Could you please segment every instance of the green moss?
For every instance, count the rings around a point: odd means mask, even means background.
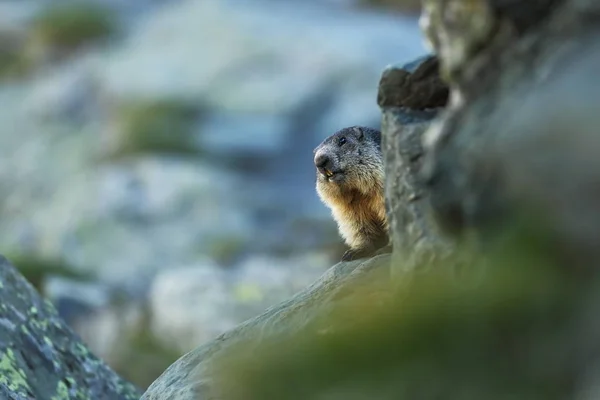
[[[31,29],[32,36],[35,41],[43,46],[53,46],[68,49],[73,49],[85,44],[107,38],[116,32],[117,28],[116,21],[116,15],[105,8],[89,2],[79,2],[50,6],[44,9],[34,18]]]
[[[66,384],[62,380],[60,381],[59,381],[57,385],[56,394],[50,398],[52,399],[50,400],[68,400],[69,398],[69,390]]]
[[[8,348],[6,352],[1,355],[0,360],[0,384],[6,385],[11,391],[24,395],[31,390],[26,380],[25,373],[18,366],[13,352],[11,348]]]
[[[76,385],[76,381],[71,377],[66,377],[62,380],[67,384],[68,387],[75,387]]]
[[[585,329],[575,311],[584,297],[597,293],[600,283],[587,275],[580,277],[556,264],[549,256],[548,243],[526,235],[501,237],[487,247],[485,256],[474,252],[467,246],[452,259],[435,261],[403,276],[399,286],[385,277],[357,282],[348,295],[337,300],[336,307],[324,311],[314,319],[297,315],[301,328],[291,334],[270,333],[241,342],[224,352],[214,365],[213,375],[218,377],[215,388],[229,400],[279,399],[284,400],[317,399],[378,399],[382,400],[403,399],[496,400],[556,400],[570,397],[573,340],[578,340],[577,329]],[[460,278],[455,275],[454,261],[461,264]]]
[[[87,347],[81,343],[76,343],[76,344],[75,348],[73,352],[76,354],[77,354],[83,358],[88,358],[89,356],[89,351]]]
[[[43,331],[44,333],[48,328],[48,321],[45,319],[33,319],[30,323],[30,324],[34,329]]]
[[[161,100],[159,101],[151,101],[125,105],[119,108],[116,115],[116,131],[112,148],[109,155],[109,159],[120,158],[147,153],[187,155],[199,154],[198,146],[194,143],[192,130],[199,113],[198,108],[189,103],[175,100]]]

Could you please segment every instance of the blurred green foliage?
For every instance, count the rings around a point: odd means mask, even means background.
[[[420,12],[421,6],[421,0],[359,0],[359,4],[372,7],[379,8],[407,13],[414,14]]]
[[[13,35],[0,33],[0,81],[20,77],[29,69],[30,65],[27,63],[22,50],[23,41]]]
[[[45,278],[52,275],[59,276],[75,280],[85,281],[94,278],[91,274],[78,270],[65,261],[57,258],[43,257],[36,255],[7,251],[5,256],[36,289],[39,293],[43,295],[43,283]]]
[[[119,158],[146,153],[155,153],[185,155],[199,154],[198,146],[194,141],[192,129],[199,115],[198,108],[192,104],[182,101],[165,99],[153,101],[141,102],[124,105],[118,108],[116,118],[116,129],[113,147],[110,152],[109,158]]]
[[[595,322],[581,318],[581,303],[600,288],[598,280],[581,276],[555,262],[546,242],[528,233],[500,237],[487,247],[485,256],[466,246],[450,259],[438,260],[404,276],[399,282],[391,282],[387,276],[359,282],[338,300],[334,311],[323,313],[291,334],[273,333],[243,341],[229,348],[214,366],[215,394],[230,400],[305,400],[429,399],[468,400],[546,400],[570,398],[578,362],[587,358],[586,346],[578,340]]]
[[[87,2],[67,2],[60,4],[52,3],[41,9],[21,31],[9,32],[0,32],[0,80],[21,78],[36,70],[40,65],[59,60],[69,55],[75,50],[92,43],[97,43],[115,36],[119,31],[120,26],[117,20],[117,15],[109,9],[98,4]]]
[[[82,45],[108,38],[117,31],[116,15],[108,9],[97,4],[89,2],[70,2],[63,4],[53,4],[45,8],[34,18],[31,28],[31,33],[34,40],[43,46],[53,46],[64,49],[75,49]]]
[[[222,237],[217,237],[209,239],[208,249],[207,254],[221,265],[228,266],[234,263],[245,249],[246,240],[240,237],[230,236],[226,236]]]
[[[118,360],[110,365],[114,370],[125,379],[133,383],[138,387],[144,390],[170,365],[183,355],[180,351],[176,350],[175,346],[171,347],[166,346],[153,335],[149,325],[151,321],[149,311],[145,310],[142,320],[133,328],[129,330],[121,342],[122,346],[120,347]]]

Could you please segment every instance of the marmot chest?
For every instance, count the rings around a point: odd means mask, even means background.
[[[340,233],[349,246],[357,246],[369,240],[370,238],[384,234],[387,226],[384,199],[383,195],[366,196],[355,193],[342,202],[338,202],[337,207],[333,208],[333,214],[339,226]]]

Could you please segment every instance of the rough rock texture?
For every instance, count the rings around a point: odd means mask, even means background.
[[[3,256],[0,260],[0,296],[2,300],[0,307],[0,397],[4,399],[22,400],[27,399],[83,399],[130,400],[138,399],[140,395],[135,387],[118,376],[100,360],[96,358],[57,314],[53,306],[41,298],[35,290],[14,268]]]
[[[439,72],[439,59],[434,56],[426,56],[400,68],[393,66],[388,67],[383,73],[379,83],[379,88],[377,98],[378,105],[382,108],[393,107],[408,109],[413,111],[442,108],[447,104],[449,91],[447,84],[442,81]]]
[[[395,264],[403,269],[413,268],[420,260],[421,256],[441,252],[443,244],[426,212],[426,205],[429,199],[419,175],[422,165],[424,154],[422,143],[422,136],[448,101],[448,87],[440,78],[438,60],[433,56],[426,56],[402,67],[390,67],[383,72],[379,87],[378,102],[383,111],[382,124],[383,137],[382,142],[384,157],[386,180],[386,195]]]
[[[489,47],[464,57],[459,65],[460,75],[452,81],[455,94],[446,114],[436,127],[427,133],[428,155],[424,172],[439,226],[448,232],[464,235],[473,228],[479,230],[505,223],[507,217],[514,216],[515,206],[528,208],[530,216],[540,218],[557,235],[580,251],[588,252],[597,249],[595,238],[600,237],[594,217],[598,215],[595,197],[598,145],[595,132],[598,114],[598,94],[589,83],[598,67],[600,58],[599,47],[593,43],[600,37],[597,28],[599,7],[595,2],[573,0],[553,9],[540,11],[531,23],[534,28],[524,33],[512,30],[500,30],[489,39]],[[455,33],[459,40],[468,33]],[[499,23],[511,23],[500,16]]]

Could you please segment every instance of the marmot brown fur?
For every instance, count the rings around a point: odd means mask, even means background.
[[[346,261],[374,255],[379,249],[387,246],[389,241],[387,219],[384,194],[384,170],[381,146],[381,132],[370,128],[353,126],[341,130],[324,140],[314,151],[314,162],[317,172],[316,190],[321,200],[331,209],[333,217],[337,223],[340,234],[350,249],[343,255],[342,260]]]

